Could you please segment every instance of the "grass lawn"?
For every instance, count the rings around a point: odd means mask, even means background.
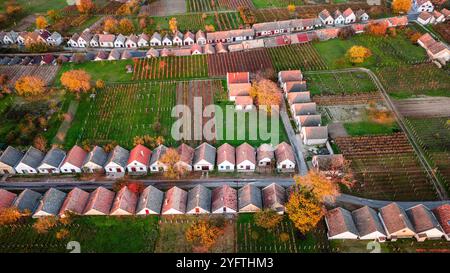
[[[262,8],[281,7],[286,7],[286,9],[289,4],[294,4],[297,6],[303,5],[304,1],[302,0],[252,0],[253,3],[256,8]]]
[[[388,242],[380,243],[380,249],[381,253],[411,253],[434,252],[439,252],[450,253],[450,242],[442,240],[435,240],[422,242],[418,242],[414,239],[400,239],[394,242]],[[368,248],[368,243],[373,241],[365,240],[331,240],[330,245],[333,252],[342,253],[369,253],[373,250]]]
[[[202,18],[202,13],[196,14],[189,14],[169,16],[159,17],[150,17],[154,24],[149,25],[148,28],[153,31],[169,30],[169,22],[172,17],[176,18],[177,20],[179,30],[183,32],[189,30],[195,34],[196,31],[200,29],[205,30],[205,25],[212,25],[217,29],[217,23],[216,25],[214,14],[210,13],[207,13],[207,18],[205,19]]]
[[[61,67],[56,78],[55,83],[59,87],[60,83],[61,74],[70,70],[79,69],[85,70],[87,72],[92,76],[92,80],[95,81],[101,79],[107,82],[126,82],[132,80],[132,73],[126,73],[126,65],[133,65],[133,60],[121,60],[119,61],[98,61],[100,62],[90,61],[81,64],[69,63],[64,63]]]
[[[109,85],[103,90],[98,91],[94,99],[87,95],[82,96],[74,121],[66,137],[65,147],[70,147],[75,144],[87,140],[92,143],[101,145],[115,141],[126,148],[131,148],[135,136],[147,135],[157,136],[161,135],[165,138],[168,145],[173,144],[170,135],[171,126],[173,122],[171,115],[171,111],[176,102],[176,82],[148,82],[136,84],[119,84]],[[161,124],[161,128],[159,132],[155,131],[153,125],[157,121]]]
[[[347,40],[335,39],[314,43],[314,46],[326,62],[330,69],[337,69],[341,68],[352,67],[352,65],[345,56],[346,53],[349,48],[355,45],[365,46],[372,51],[372,56],[363,63],[354,66],[371,67],[388,66],[412,63],[422,61],[426,59],[426,51],[417,45],[413,45],[404,35],[402,32],[398,31],[398,35],[395,37],[377,37],[366,34],[359,34],[354,36]]]
[[[397,124],[398,123],[386,124],[381,124],[369,121],[360,121],[362,122],[349,123],[345,123],[343,124],[347,132],[350,136],[376,135],[387,134],[391,134],[400,131],[400,129]]]
[[[128,253],[153,252],[156,239],[158,235],[158,217],[126,217],[85,216],[74,218],[72,223],[65,226],[60,224],[42,235],[38,233],[31,227],[35,220],[30,218],[26,219],[24,223],[20,224],[15,227],[4,226],[0,227],[0,240],[2,243],[0,247],[0,252],[70,252],[66,248],[68,241],[76,241],[80,243],[81,253]],[[63,228],[69,231],[68,237],[60,240],[56,239],[55,234]]]
[[[247,214],[239,214],[237,222],[237,248],[238,252],[251,253],[266,253],[279,252],[283,253],[320,252],[328,250],[328,244],[324,230],[321,228],[304,236],[298,232],[291,221],[285,215],[281,224],[272,231],[259,227],[254,223],[253,214],[245,213]],[[284,242],[279,236],[283,233],[287,234],[287,238]]]
[[[279,126],[272,128],[272,122],[270,117],[267,117],[267,131],[269,136],[266,140],[264,136],[265,133],[258,124],[250,122],[250,112],[241,112],[239,111],[234,113],[234,122],[227,118],[226,110],[227,106],[233,106],[230,108],[234,109],[234,102],[226,102],[218,102],[217,105],[222,108],[224,114],[223,119],[223,123],[216,123],[218,132],[223,132],[223,140],[217,140],[216,145],[219,146],[224,143],[229,143],[230,145],[237,146],[245,142],[246,142],[253,146],[259,146],[264,143],[268,143],[277,144],[284,141],[288,142],[288,138],[283,125],[281,118],[278,119]],[[245,123],[243,124],[239,122],[238,118],[241,113],[244,118],[245,116]],[[234,130],[234,135],[227,138],[227,133],[232,134],[229,132],[231,128]],[[239,134],[239,131],[244,131],[246,136]],[[255,136],[249,132],[257,132],[257,136]],[[257,122],[261,122],[258,115]],[[273,134],[274,138],[270,138]]]
[[[319,73],[309,74],[306,71],[305,77],[308,84],[308,88],[312,95],[324,95],[347,94],[356,94],[377,91],[377,88],[368,74],[364,72],[353,72],[331,73]]]

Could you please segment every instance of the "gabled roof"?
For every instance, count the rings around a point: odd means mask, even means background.
[[[211,190],[201,185],[197,185],[197,186],[190,190],[189,190],[188,194],[188,198],[187,207],[186,211],[190,211],[198,207],[206,211],[210,212],[211,210]]]
[[[131,164],[134,161],[136,161],[146,166],[148,166],[150,161],[151,155],[152,154],[151,150],[144,146],[140,144],[139,144],[130,151],[129,156],[127,163],[127,165]]]
[[[348,8],[342,13],[344,17],[347,17],[355,13],[353,11],[351,8]]]
[[[249,205],[253,205],[260,209],[262,208],[262,200],[261,191],[259,188],[252,184],[246,184],[244,187],[240,188],[238,192],[239,198],[239,208],[240,210]]]
[[[154,212],[159,214],[161,212],[161,208],[164,197],[164,192],[163,192],[156,188],[152,186],[147,186],[143,191],[140,196],[137,206],[137,208],[136,212],[139,212],[146,208]]]
[[[57,215],[65,199],[66,195],[65,193],[54,188],[50,188],[44,195],[40,202],[36,212],[42,211],[52,215]]]
[[[48,152],[42,161],[40,165],[41,165],[45,164],[55,168],[58,168],[64,159],[66,155],[65,151],[62,150],[58,148],[53,148]]]
[[[249,72],[228,72],[227,75],[227,83],[230,84],[249,83],[250,81],[250,77]]]
[[[87,164],[87,163],[91,162],[95,164],[103,167],[105,164],[108,156],[104,149],[96,145],[88,155],[85,160],[83,165]]]
[[[200,52],[201,53],[203,52],[202,47],[198,44],[193,44],[190,49],[191,53],[195,52],[196,51]]]
[[[236,96],[235,100],[235,104],[238,105],[244,106],[253,105],[253,98],[250,96]]]
[[[388,232],[393,233],[397,232],[405,228],[409,228],[410,230],[414,231],[414,229],[404,210],[394,202],[385,206],[380,209],[380,215]]]
[[[279,74],[279,80],[284,83],[287,82],[289,82],[302,81],[303,75],[302,77],[302,72],[299,70],[291,70],[287,71],[280,71]]]
[[[184,35],[183,34],[182,32],[178,31],[176,31],[174,35],[174,39],[176,37],[182,40],[183,40]]]
[[[365,14],[367,15],[367,14],[364,10],[360,9],[356,11],[355,14],[356,17],[359,18]]]
[[[198,30],[195,35],[197,41],[200,39],[206,39],[205,33],[201,30]]]
[[[420,13],[418,18],[419,18],[425,21],[431,18],[432,17],[431,13],[424,11]]]
[[[294,82],[289,82],[285,83],[285,91],[288,92],[299,92],[306,91],[306,82],[304,81],[292,81]]]
[[[216,49],[217,53],[227,53],[228,51],[226,45],[224,45],[224,44],[220,42],[216,44]]]
[[[104,60],[108,59],[109,56],[107,52],[105,51],[98,51],[98,54],[97,52],[96,58]]]
[[[328,17],[332,17],[331,16],[328,10],[326,9],[322,10],[319,14],[319,18],[324,19],[322,20],[326,20]]]
[[[254,164],[256,164],[256,155],[254,147],[253,147],[247,143],[243,143],[236,148],[236,164],[239,164],[247,160]]]
[[[143,33],[139,35],[138,40],[143,40],[148,42],[150,38],[149,37],[147,34]]]
[[[150,164],[148,165],[151,165],[155,163],[160,160],[161,157],[166,153],[167,149],[167,147],[163,145],[161,145],[154,149],[154,150],[151,157]]]
[[[215,211],[223,207],[227,207],[236,211],[238,210],[237,203],[237,190],[236,190],[232,188],[228,185],[224,185],[214,189],[212,192],[212,199],[211,201],[212,211]]]
[[[416,2],[418,5],[419,6],[420,6],[430,1],[428,0],[416,0]]]
[[[319,126],[315,127],[301,127],[304,128],[305,137],[308,139],[327,139],[328,137],[328,131],[327,126]]]
[[[190,38],[194,40],[195,38],[195,36],[192,32],[188,31],[184,34],[184,39]]]
[[[450,204],[445,204],[438,207],[437,207],[433,210],[434,214],[439,222],[444,231],[445,234],[450,235]]]
[[[31,146],[29,148],[22,159],[21,159],[20,163],[22,163],[33,168],[37,168],[41,162],[44,158],[44,154],[39,150]]]
[[[209,163],[214,165],[215,164],[216,154],[216,148],[209,144],[205,142],[198,146],[195,150],[194,154],[193,163],[194,165],[199,163],[202,159]]]
[[[301,103],[311,102],[310,92],[308,91],[304,91],[302,92],[290,92],[287,94],[287,98],[290,104]]]
[[[127,41],[127,42],[130,41],[134,43],[137,43],[139,39],[139,37],[137,35],[133,34],[132,34],[128,36]]]
[[[33,213],[37,206],[42,196],[40,193],[27,189],[26,189],[20,193],[18,197],[14,200],[13,206],[18,208],[21,211],[28,210],[32,213]]]
[[[76,214],[82,214],[87,203],[89,198],[89,193],[81,189],[76,187],[77,188],[74,188],[68,193],[66,198],[63,203],[59,212],[60,217],[63,214],[67,211],[69,211]]]
[[[114,199],[114,200],[110,213],[113,214],[120,209],[131,214],[135,214],[136,204],[137,206],[138,197],[136,193],[131,191],[127,186],[123,186],[120,190],[116,195]]]
[[[328,233],[329,237],[332,237],[341,234],[345,232],[350,232],[356,235],[359,234],[352,217],[352,214],[348,211],[339,207],[328,211],[325,216],[327,220],[328,228]]]
[[[428,33],[426,33],[424,34],[417,40],[424,44],[425,48],[427,48],[433,44],[436,43],[435,39]]]
[[[249,83],[232,83],[234,84],[229,84],[228,87],[229,95],[232,96],[248,96],[250,92],[251,86],[251,84]]]
[[[79,38],[80,38],[86,41],[86,42],[90,42],[91,38],[92,40],[93,34],[87,31],[86,31],[82,33]]]
[[[154,32],[151,37],[151,39],[154,39],[161,40],[161,36],[158,32]]]
[[[66,157],[62,163],[62,165],[69,163],[74,166],[80,168],[83,166],[84,159],[85,159],[88,153],[79,146],[77,145],[76,145],[72,147]]]
[[[179,48],[180,49],[176,49],[172,50],[173,54],[176,56],[190,56],[191,54],[191,49],[187,49]]]
[[[17,194],[7,191],[3,189],[0,189],[0,209],[10,207],[13,203],[17,196]]]
[[[211,44],[206,44],[204,48],[204,53],[209,54],[215,54],[215,49],[213,45]]]
[[[320,114],[318,115],[299,115],[296,117],[299,121],[301,125],[301,126],[310,127],[319,126],[321,123],[321,116]]]
[[[23,153],[11,146],[8,146],[6,150],[1,154],[0,158],[0,162],[14,168],[20,161],[24,155],[23,154]]]
[[[445,8],[441,10],[441,13],[445,15],[443,16],[449,17],[450,15],[450,10],[449,10]]]
[[[208,40],[218,40],[229,39],[237,37],[254,36],[254,30],[252,29],[233,29],[235,30],[221,31],[209,32],[206,34]]]
[[[235,163],[235,148],[229,144],[227,143],[226,143],[217,148],[217,163],[218,165],[226,161],[234,165]]]
[[[130,154],[129,151],[117,145],[114,149],[110,154],[106,163],[106,165],[111,164],[109,163],[114,163],[122,167],[126,167],[128,161],[129,155]]]
[[[355,224],[360,236],[365,236],[377,231],[385,235],[385,231],[379,218],[375,210],[367,206],[364,206],[352,212],[352,216]]]
[[[77,42],[79,37],[80,37],[79,34],[75,33],[74,33],[70,39],[71,40]]]
[[[110,59],[119,60],[121,57],[121,52],[117,49],[115,48],[111,50],[108,58]]]
[[[262,195],[264,208],[268,209],[279,210],[279,205],[284,206],[284,205],[286,201],[286,192],[285,188],[275,183],[273,183],[269,185],[262,189]]]
[[[132,56],[129,50],[125,50],[122,52],[121,59],[128,60],[126,59],[131,59],[132,57]]]
[[[425,232],[430,230],[434,228],[441,229],[439,223],[435,217],[428,208],[423,205],[424,204],[420,204],[406,210],[406,213],[412,225],[417,233]]]
[[[308,103],[297,103],[292,105],[294,108],[295,115],[305,115],[316,114],[316,103],[314,102],[310,102]]]
[[[338,8],[333,14],[334,19],[339,18],[337,17],[342,16],[342,14]]]
[[[278,144],[275,150],[275,155],[277,162],[282,162],[285,160],[290,160],[291,162],[295,162],[295,158],[293,150],[291,146],[285,142],[281,142],[283,143]]]
[[[124,43],[126,39],[126,37],[124,35],[121,34],[117,35],[117,36],[114,42],[119,42]]]
[[[98,187],[96,190],[90,193],[88,202],[87,203],[84,212],[85,213],[91,210],[96,210],[104,214],[109,214],[115,194],[111,191],[103,187]]]
[[[51,64],[55,61],[55,57],[51,54],[48,54],[44,55],[44,56],[42,60],[45,64]]]
[[[258,162],[263,159],[265,159],[267,158],[271,160],[274,159],[274,148],[269,144],[261,144],[257,149],[257,160]]]
[[[194,156],[194,149],[186,144],[184,143],[182,143],[177,149],[177,151],[180,156],[180,161],[185,163],[189,165],[192,165],[192,163]]]
[[[328,155],[314,155],[313,157],[313,161],[316,165],[315,167],[320,171],[326,171],[335,170],[343,167],[344,165],[344,158],[342,154],[336,154],[330,155],[332,154]]]
[[[165,198],[162,209],[162,213],[164,213],[171,209],[174,209],[185,214],[186,210],[187,196],[187,192],[177,187],[173,187],[167,191],[165,197]]]
[[[151,48],[147,51],[146,55],[149,56],[155,57],[159,57],[160,53],[159,55],[159,51],[153,48]]]
[[[99,34],[99,43],[111,43],[115,41],[115,35],[111,34]]]
[[[445,50],[449,50],[445,44],[441,42],[437,42],[428,47],[428,50],[434,55],[439,53]]]

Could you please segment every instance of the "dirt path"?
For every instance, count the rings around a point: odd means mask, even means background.
[[[423,98],[418,98],[399,100],[395,100],[394,103],[398,110],[403,116],[410,117],[450,117],[450,98],[446,97],[425,97]]]

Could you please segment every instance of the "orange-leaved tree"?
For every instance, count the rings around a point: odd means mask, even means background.
[[[115,33],[117,32],[118,24],[119,24],[117,19],[110,17],[109,17],[105,19],[104,24],[104,31],[111,33]]]
[[[37,76],[23,76],[17,80],[15,84],[15,88],[17,92],[18,95],[23,96],[33,96],[43,94],[46,88],[44,80]]]
[[[91,76],[86,71],[82,70],[69,70],[71,71],[64,72],[61,77],[61,84],[69,90],[69,91],[77,93],[90,91],[91,87]]]
[[[281,91],[278,87],[273,81],[260,77],[258,77],[253,83],[250,92],[250,96],[254,99],[256,104],[260,107],[264,107],[264,111],[265,110],[270,113],[273,106],[280,106],[282,97]]]
[[[77,3],[77,8],[80,13],[88,13],[92,12],[95,8],[95,5],[92,0],[78,0]]]
[[[119,21],[119,31],[124,35],[128,35],[134,32],[134,26],[131,20],[127,18],[124,18]]]
[[[183,166],[179,164],[177,164],[180,160],[180,156],[176,149],[172,148],[168,148],[166,152],[161,158],[161,162],[167,166],[167,170],[164,172],[164,176],[171,179],[178,179],[185,175],[187,173],[187,169]]]
[[[265,210],[261,210],[254,214],[254,216],[255,224],[263,228],[271,230],[277,227],[281,222],[283,218],[283,216],[279,214],[275,211],[271,209],[263,209]]]
[[[373,54],[371,52],[368,48],[361,46],[353,46],[347,51],[346,55],[350,62],[354,64],[357,64],[362,63]]]
[[[169,22],[169,28],[174,34],[178,29],[178,23],[176,18],[174,17],[170,19]]]
[[[15,207],[10,207],[8,208],[1,208],[0,211],[0,225],[7,225],[12,224],[16,222],[20,219],[22,215],[19,210]]]
[[[205,220],[201,220],[191,225],[186,231],[185,236],[186,240],[191,243],[195,246],[199,246],[203,247],[207,249],[214,245],[217,239],[224,231],[219,228],[212,225]]]
[[[412,1],[410,0],[393,0],[392,5],[392,10],[396,13],[402,13],[400,14],[406,13],[410,10],[412,5]]]
[[[377,22],[379,23],[370,23],[367,27],[367,32],[370,34],[377,36],[382,36],[386,35],[386,33],[388,26],[386,23],[382,22]]]
[[[47,19],[43,16],[38,16],[36,19],[36,28],[41,29],[45,29],[48,25]]]

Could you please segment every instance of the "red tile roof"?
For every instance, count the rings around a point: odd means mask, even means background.
[[[226,161],[230,162],[231,164],[235,164],[235,148],[229,144],[227,143],[226,143],[217,148],[217,164],[220,164]]]
[[[229,84],[228,88],[229,92],[229,95],[234,97],[237,96],[248,96],[250,91],[251,85],[250,83],[238,83],[236,84]]]
[[[395,203],[391,203],[385,206],[380,209],[380,214],[383,221],[385,225],[386,229],[389,233],[394,233],[399,231],[405,228],[413,229],[412,225],[403,209]]]
[[[187,203],[187,192],[177,187],[171,187],[166,193],[162,209],[162,213],[164,213],[171,209],[174,209],[183,213],[185,212]]]
[[[289,36],[284,35],[282,36],[277,36],[275,39],[275,40],[278,46],[279,45],[286,45],[291,44],[291,40]]]
[[[436,42],[432,36],[428,33],[427,33],[423,35],[417,40],[424,44],[425,47],[427,48]]]
[[[85,159],[86,158],[88,154],[85,150],[78,146],[76,144],[69,152],[64,160],[62,164],[63,165],[66,163],[68,163],[79,168],[81,168]]]
[[[240,105],[244,106],[253,105],[253,101],[252,97],[248,96],[237,96],[235,101],[236,105]]]
[[[438,220],[445,233],[450,235],[450,204],[445,204],[435,208],[433,211],[434,214]]]
[[[180,156],[180,161],[181,161],[189,165],[192,165],[192,163],[194,155],[194,149],[191,147],[183,143],[177,149],[177,151]]]
[[[150,159],[152,153],[151,150],[144,146],[140,144],[139,144],[130,151],[130,156],[129,156],[127,164],[129,164],[133,162],[134,161],[136,161],[148,167]]]
[[[346,17],[351,16],[349,15],[353,14],[353,10],[351,8],[347,8],[343,13],[343,16]]]
[[[73,188],[68,194],[60,210],[59,215],[62,215],[67,211],[78,214],[82,214],[87,203],[89,198],[89,193],[79,188]]]
[[[279,161],[279,163],[285,160],[290,160],[290,161],[295,163],[295,159],[293,150],[292,149],[291,145],[287,144],[286,142],[282,142],[276,147],[275,152],[275,156],[278,163]]]
[[[256,164],[256,157],[255,150],[252,146],[247,143],[244,143],[242,144],[236,148],[236,164],[239,164],[246,160],[247,160],[253,163],[254,164]]]
[[[114,202],[111,209],[111,215],[115,212],[120,209],[125,211],[131,214],[135,214],[136,204],[137,206],[138,197],[136,193],[131,191],[128,187],[125,186],[117,193],[115,199],[114,197]]]
[[[93,209],[105,214],[109,214],[115,194],[111,191],[103,187],[98,187],[96,190],[91,193],[90,194],[89,199],[84,212],[85,213]]]
[[[286,71],[280,71],[279,75],[280,79],[283,83],[295,81],[301,81],[302,79],[302,72],[299,70],[290,70]]]
[[[308,42],[310,41],[309,36],[305,33],[299,33],[301,34],[297,34],[297,36],[299,43],[303,43]]]
[[[0,208],[7,208],[11,206],[17,196],[17,195],[11,192],[7,191],[3,189],[0,189]]]
[[[237,191],[229,186],[230,185],[223,185],[223,186],[215,188],[212,192],[212,197],[211,202],[212,211],[215,211],[223,207],[227,207],[236,211],[238,210],[237,205]]]
[[[235,72],[233,73],[227,73],[227,83],[230,84],[245,83],[249,83],[249,72]]]

